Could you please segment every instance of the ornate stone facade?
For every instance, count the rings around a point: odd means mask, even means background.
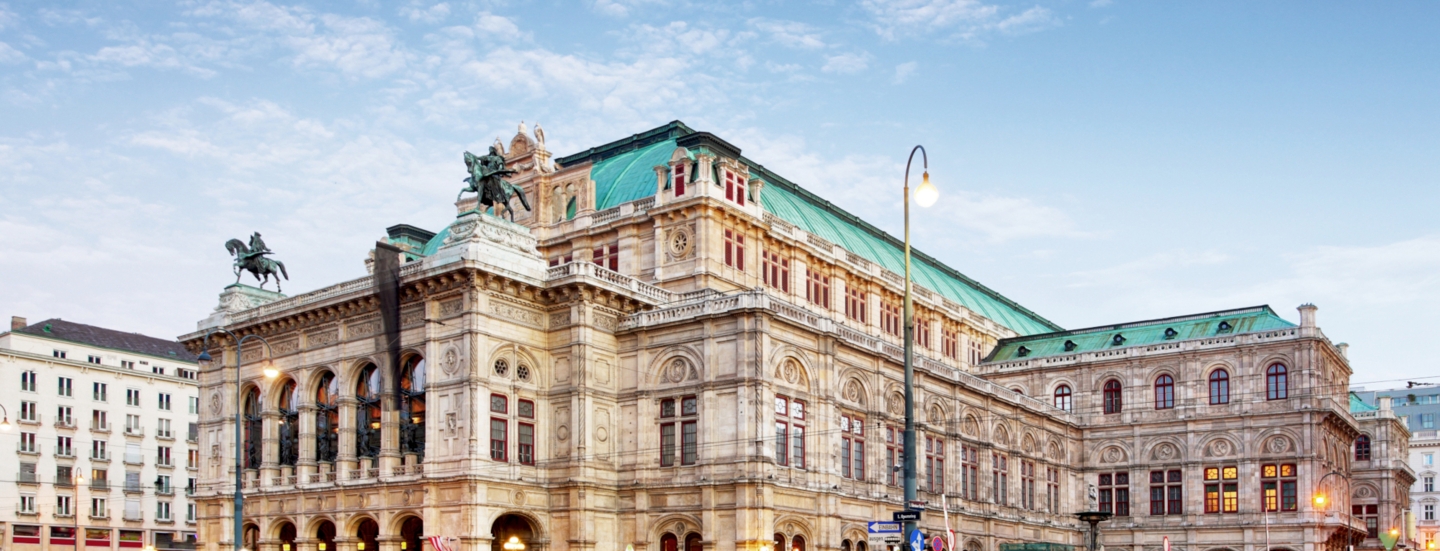
[[[260,396],[261,462],[246,472],[246,515],[260,551],[360,551],[408,551],[430,545],[418,536],[454,536],[463,551],[495,550],[512,536],[539,550],[754,551],[772,548],[866,551],[866,521],[887,519],[903,506],[897,472],[903,412],[899,299],[904,282],[893,270],[898,242],[753,163],[721,139],[674,124],[552,162],[541,141],[522,133],[512,140],[507,159],[536,209],[512,223],[465,211],[423,247],[408,245],[400,272],[399,355],[388,356],[374,278],[363,278],[229,315],[230,330],[297,346],[271,346],[282,378],[270,382],[248,361],[243,390],[234,388],[234,352],[221,340],[210,353],[227,365],[201,374],[202,397],[253,390]],[[1108,544],[1148,551],[1166,534],[1189,551],[1256,548],[1259,462],[1274,460],[1299,468],[1301,511],[1270,514],[1276,539],[1294,551],[1315,551],[1352,524],[1347,517],[1312,513],[1308,490],[1318,469],[1349,469],[1338,453],[1355,434],[1355,420],[1335,401],[1351,371],[1312,322],[1276,335],[1240,332],[1224,343],[1182,338],[1173,351],[1098,351],[1066,364],[985,361],[987,354],[1060,328],[922,254],[917,259],[916,407],[924,530],[943,531],[941,503],[948,500],[959,549],[992,551],[1005,542],[1081,543],[1076,519],[1101,471],[1147,476],[1151,465],[1183,470],[1184,512],[1154,519],[1139,514],[1111,523]],[[200,525],[207,550],[229,549],[230,401],[220,399],[202,417],[202,448],[213,449],[202,472]],[[1138,407],[1113,416],[1091,413],[1103,377],[1123,379],[1133,401],[1159,369],[1175,375],[1184,406],[1151,414]],[[1209,465],[1244,465],[1244,512],[1211,517],[1201,513],[1200,470]],[[1203,368],[1231,365],[1245,396],[1226,409],[1192,404]],[[1293,396],[1257,401],[1255,368],[1276,357],[1294,368]],[[1075,407],[1057,408],[1049,393],[1057,380],[1070,381]],[[295,464],[283,464],[280,447],[293,440]],[[201,332],[181,338],[198,351]],[[1135,478],[1132,496],[1148,486]]]

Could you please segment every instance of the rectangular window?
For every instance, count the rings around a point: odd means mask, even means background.
[[[736,203],[741,206],[745,206],[746,196],[746,185],[749,177],[734,171],[726,170],[725,175],[726,199]]]
[[[881,328],[884,333],[894,336],[900,336],[901,330],[901,307],[891,302],[885,301],[881,304],[882,309],[881,316]]]
[[[841,415],[841,421],[840,430],[842,439],[841,446],[841,467],[842,477],[857,480],[865,480],[864,426],[864,418],[847,413]]]
[[[573,253],[554,258],[549,261],[549,266],[552,267],[559,266],[563,264],[568,264],[573,262]]]
[[[159,410],[170,411],[171,409],[171,394],[167,393],[159,393],[158,396]]]
[[[188,397],[189,406],[188,413],[193,414],[198,414],[199,406],[199,397]]]
[[[89,516],[92,518],[108,518],[108,508],[105,498],[92,498]]]
[[[806,297],[808,301],[825,309],[830,309],[830,289],[829,276],[821,274],[813,270],[807,270],[807,278]]]
[[[674,166],[673,173],[674,182],[673,184],[674,194],[677,198],[686,194],[686,166],[683,162]]]
[[[696,421],[686,421],[681,423],[681,461],[682,465],[694,465],[698,459],[698,429]]]
[[[790,276],[788,259],[780,257],[777,253],[769,251],[762,251],[762,279],[764,284],[785,293],[789,292],[789,282]]]
[[[674,423],[667,423],[660,426],[661,444],[661,467],[675,466],[676,435],[675,432],[676,427]]]
[[[97,364],[102,364],[102,361],[100,357],[95,355],[88,355],[87,360],[88,363]]]
[[[167,521],[171,520],[171,503],[167,501],[157,501],[157,510],[156,517],[157,521]]]
[[[157,446],[157,464],[160,466],[172,466],[172,448],[168,446]]]
[[[104,383],[95,382],[97,383],[93,383],[93,392],[92,396],[94,401],[104,402],[108,400],[108,385]]]
[[[694,396],[686,396],[679,399],[679,410],[676,409],[676,399],[661,399],[660,418],[667,420],[677,417],[688,417],[692,420],[668,421],[660,425],[661,449],[661,466],[676,466],[676,456],[679,451],[679,465],[695,465],[698,461],[698,423],[693,418],[698,416],[698,398]],[[677,447],[677,425],[679,432],[679,441]]]
[[[176,368],[176,376],[183,378],[193,380],[197,379],[197,375],[195,371],[183,368]]]
[[[126,389],[126,406],[141,406],[140,397],[140,391],[137,389]]]
[[[67,352],[62,350],[54,349],[52,352],[53,357],[61,359],[66,359],[67,355]]]
[[[94,440],[92,443],[91,459],[104,460],[108,459],[108,442],[104,440]]]
[[[1436,513],[1435,515],[1436,507],[1434,504],[1424,504],[1422,511],[1422,519],[1427,521],[1431,521],[1436,520]]]
[[[618,271],[618,243],[613,243],[595,247],[592,251],[592,262],[613,271]]]
[[[64,397],[73,397],[73,379],[68,377],[58,377],[58,395]]]
[[[1378,505],[1373,504],[1367,505],[1352,505],[1352,515],[1363,520],[1367,529],[1367,538],[1377,538],[1379,534],[1378,529]]]
[[[38,411],[38,406],[36,402],[22,401],[21,403],[20,416],[20,421],[39,422]]]
[[[1220,467],[1206,467],[1203,472],[1203,479],[1205,491],[1205,513],[1238,513],[1238,466],[1222,466]]]
[[[35,495],[20,495],[19,513],[24,514],[36,514],[35,503]],[[18,539],[18,533],[17,536],[17,543],[21,543]]]
[[[37,373],[34,371],[25,371],[21,373],[22,380],[21,391],[34,392],[38,391],[37,384]]]
[[[1026,460],[1022,460],[1021,465],[1022,483],[1021,492],[1022,508],[1029,510],[1035,510],[1035,488],[1036,484],[1035,475],[1035,466],[1033,461]]]
[[[977,449],[967,445],[962,447],[962,465],[961,498],[974,501],[979,499],[978,484],[978,476],[979,454]]]
[[[944,493],[944,441],[940,438],[934,438],[927,436],[925,440],[925,459],[927,491],[934,493]]]
[[[1098,483],[1100,508],[1102,512],[1110,512],[1116,516],[1130,516],[1129,479],[1129,473],[1125,472],[1116,473],[1108,473],[1099,475]]]
[[[38,453],[38,449],[36,443],[36,434],[29,432],[20,432],[20,438],[19,451],[23,453]]]
[[[69,406],[57,406],[57,412],[56,423],[65,426],[73,426],[73,407]]]
[[[1435,492],[1435,476],[1427,476],[1423,478],[1423,492]]]
[[[958,361],[958,333],[947,328],[942,328],[942,354],[946,357]]]
[[[802,424],[805,418],[805,402],[788,398],[782,395],[777,395],[775,399],[776,433],[776,454],[777,464],[788,465],[798,468],[805,468],[805,430]]]
[[[1266,512],[1282,511],[1289,512],[1298,510],[1297,481],[1297,470],[1295,464],[1262,464],[1261,471],[1262,501]]]
[[[983,359],[983,346],[979,339],[973,338],[970,340],[969,351],[969,363],[973,365],[978,365]]]
[[[157,426],[157,432],[156,436],[160,438],[173,438],[171,419],[158,419]]]
[[[187,469],[198,469],[200,464],[199,457],[199,450],[193,449],[189,449],[187,456]]]
[[[62,516],[67,517],[72,515],[71,506],[72,496],[57,496],[55,512],[55,516]],[[57,537],[52,529],[52,545]],[[69,532],[70,538],[73,538],[73,532]],[[73,530],[73,528],[65,528],[65,530]]]
[[[863,325],[867,322],[866,307],[866,293],[858,286],[862,285],[854,280],[846,284],[846,317]]]
[[[128,434],[142,434],[141,423],[141,419],[139,415],[131,414],[126,414],[126,421],[125,432]]]
[[[492,418],[490,424],[490,441],[491,439],[490,451],[492,460],[504,462],[508,461],[507,452],[508,448],[507,444],[508,432],[507,421],[501,418]]]
[[[152,373],[163,375],[165,374],[165,368],[157,365],[158,366],[152,366]]]
[[[1421,428],[1435,428],[1435,413],[1424,413],[1420,415]]]
[[[518,423],[518,459],[521,464],[534,465],[534,426],[526,423]]]
[[[68,436],[59,436],[57,437],[55,454],[60,457],[73,457],[73,452],[72,446],[73,442],[73,438]]]
[[[917,345],[924,349],[931,349],[931,329],[929,321],[922,317],[917,316],[914,320],[915,328],[915,341]]]
[[[992,453],[992,483],[994,487],[994,502],[1000,505],[1008,505],[1008,457],[996,453]],[[1102,510],[1104,510],[1103,492],[1102,490]]]
[[[1059,471],[1055,468],[1046,468],[1047,474],[1046,478],[1047,482],[1047,490],[1046,497],[1047,511],[1053,513],[1060,513]]]
[[[788,465],[788,425],[784,422],[776,421],[776,437],[775,441],[776,451],[776,462],[780,465]]]
[[[1178,515],[1182,513],[1182,483],[1183,477],[1180,470],[1158,470],[1150,472],[1150,515]]]
[[[120,367],[132,370],[135,369],[135,362],[127,360],[120,360]]]
[[[745,236],[737,231],[728,228],[723,231],[724,239],[724,261],[725,265],[741,271],[745,270],[744,261],[744,246]]]

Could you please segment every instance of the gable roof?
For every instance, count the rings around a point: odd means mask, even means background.
[[[985,362],[1000,362],[1024,358],[1034,358],[1149,345],[1159,342],[1176,341],[1213,337],[1217,335],[1238,334],[1296,327],[1292,323],[1281,318],[1267,305],[1253,307],[1126,323],[1004,339],[1000,341]],[[1067,351],[1066,342],[1073,344]],[[1116,336],[1121,339],[1117,345]]]
[[[903,274],[903,242],[743,156],[738,159],[750,168],[752,177],[758,177],[766,183],[760,199],[765,210],[806,231],[839,245],[849,251],[896,273]],[[592,161],[591,178],[595,184],[596,209],[601,210],[654,195],[657,181],[652,167],[667,163],[680,141],[695,141],[698,133],[678,120],[666,125],[572,155],[555,159],[563,166]],[[915,282],[1022,335],[1056,331],[1062,328],[939,261],[912,247],[912,276]],[[707,134],[704,143],[718,150],[739,153],[739,149]]]
[[[134,333],[130,333],[53,318],[13,331],[18,333],[111,349],[125,351],[195,364],[197,358],[176,341],[157,338]]]

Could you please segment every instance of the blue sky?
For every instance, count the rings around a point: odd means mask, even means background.
[[[214,306],[216,293],[233,279],[223,241],[259,230],[290,269],[292,294],[362,275],[365,253],[388,225],[405,222],[438,231],[452,216],[464,152],[512,136],[521,120],[544,125],[551,150],[563,155],[679,119],[740,145],[746,155],[894,233],[900,226],[899,181],[910,146],[925,144],[942,200],[916,215],[916,245],[1063,326],[1073,328],[1265,303],[1295,321],[1295,305],[1314,301],[1327,336],[1350,343],[1356,383],[1439,374],[1428,346],[1440,303],[1440,184],[1440,32],[1440,3],[1383,3],[886,0],[850,2],[688,2],[681,0],[595,0],[587,2],[272,3],[243,1],[0,3],[0,314],[57,317],[164,336],[185,333]]]

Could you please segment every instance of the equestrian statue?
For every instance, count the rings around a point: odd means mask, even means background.
[[[280,283],[282,276],[288,281],[288,275],[282,262],[264,257],[274,253],[265,244],[259,232],[253,232],[248,246],[238,239],[232,239],[226,242],[226,249],[235,257],[234,270],[237,277],[236,284],[238,284],[243,272],[248,270],[256,279],[261,281],[260,286],[261,290],[272,274],[276,278],[277,292],[281,292]]]
[[[465,192],[473,192],[477,194],[478,204],[483,207],[493,207],[495,215],[503,217],[500,209],[509,214],[510,220],[514,222],[514,212],[509,203],[512,196],[517,196],[522,206],[528,211],[532,210],[523,189],[510,183],[502,178],[518,172],[506,167],[504,157],[500,155],[495,146],[491,145],[487,155],[478,157],[467,151],[463,155],[470,176],[463,180],[468,184],[457,196],[457,203]]]

